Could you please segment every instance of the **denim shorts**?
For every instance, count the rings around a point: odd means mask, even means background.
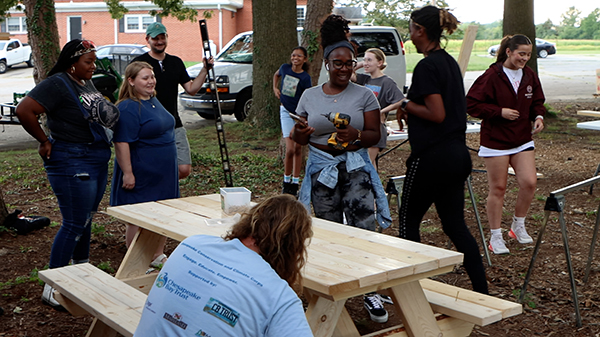
[[[290,134],[293,128],[295,123],[293,119],[289,116],[289,112],[282,104],[280,107],[280,118],[281,122],[282,136],[285,138],[290,137]]]

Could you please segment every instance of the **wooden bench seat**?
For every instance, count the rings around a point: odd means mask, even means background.
[[[116,331],[126,337],[132,337],[140,320],[142,311],[147,297],[144,293],[88,263],[40,271],[39,275],[40,279],[49,284],[61,294],[55,297],[71,313],[76,316],[85,311]]]
[[[432,307],[433,311],[482,326],[488,325],[501,320],[501,319],[517,315],[522,313],[522,305],[517,303],[491,296],[482,294],[469,290],[429,279],[422,279],[420,282],[426,296]]]

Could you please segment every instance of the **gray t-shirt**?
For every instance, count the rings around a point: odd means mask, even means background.
[[[364,114],[365,112],[379,109],[379,103],[371,90],[357,84],[350,82],[345,90],[335,95],[326,95],[323,90],[323,85],[313,87],[306,90],[301,97],[296,110],[297,114],[307,118],[308,125],[315,128],[315,132],[310,137],[309,141],[316,144],[327,145],[327,139],[337,130],[332,123],[324,115],[334,112],[338,112],[346,114],[351,117],[350,125],[359,130],[364,130]]]
[[[403,99],[404,96],[393,79],[386,75],[377,78],[373,78],[367,74],[357,74],[356,82],[372,90],[376,97],[382,109]],[[374,146],[382,149],[386,148],[387,136],[387,129],[384,123],[381,127],[381,137],[379,142]]]

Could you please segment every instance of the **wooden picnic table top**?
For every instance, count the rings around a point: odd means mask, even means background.
[[[316,218],[312,218],[314,235],[308,248],[307,264],[303,272],[305,287],[333,300],[337,300],[354,296],[431,276],[449,272],[458,264],[462,262],[463,254],[457,252],[422,244],[375,232],[361,229]],[[180,241],[190,236],[199,234],[221,236],[227,231],[229,225],[208,225],[206,220],[225,218],[221,210],[220,195],[213,194],[129,205],[109,207],[107,213],[122,220],[158,234]]]

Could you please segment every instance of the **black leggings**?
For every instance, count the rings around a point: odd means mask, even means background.
[[[470,278],[475,291],[486,294],[488,293],[487,281],[478,245],[465,223],[464,218],[464,184],[471,171],[471,159],[464,142],[454,141],[439,145],[418,157],[411,156],[407,161],[407,173],[404,181],[399,218],[399,237],[413,241],[420,242],[420,224],[424,215],[433,203],[441,220],[444,233],[450,238],[458,251],[464,254],[464,266]]]

